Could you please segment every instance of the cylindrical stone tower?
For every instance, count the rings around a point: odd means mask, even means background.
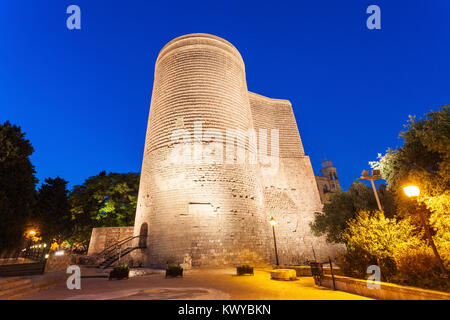
[[[156,62],[154,82],[141,176],[134,235],[147,235],[147,248],[133,252],[134,256],[146,266],[163,266],[168,262],[181,263],[185,260],[192,260],[192,266],[267,263],[273,253],[269,223],[263,212],[263,193],[257,164],[243,163],[226,163],[226,148],[224,143],[227,129],[235,129],[238,136],[247,132],[253,125],[244,65],[241,55],[233,45],[221,38],[207,34],[190,34],[172,40],[160,52]],[[255,152],[254,147],[242,137],[238,137],[235,149],[243,149],[249,154]],[[191,158],[182,163],[174,161],[174,153],[181,145]],[[211,163],[211,156],[198,159],[198,150],[214,150],[215,163]],[[222,145],[223,155],[219,154]]]

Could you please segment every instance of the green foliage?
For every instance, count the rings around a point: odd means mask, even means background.
[[[99,175],[88,178],[82,185],[76,185],[70,195],[69,199],[71,206],[71,210],[75,225],[72,241],[77,243],[86,245],[89,241],[92,229],[95,227],[108,227],[133,226],[137,201],[139,182],[139,174],[135,173],[127,173],[125,174],[101,172]]]
[[[379,160],[371,165],[380,169],[383,177],[388,183],[389,187],[395,194],[400,205],[400,213],[404,215],[414,214],[414,208],[408,205],[407,199],[403,192],[403,187],[408,184],[414,184],[420,187],[421,193],[417,200],[427,206],[430,212],[440,214],[435,220],[440,220],[442,214],[450,212],[450,113],[449,106],[444,106],[439,111],[427,113],[424,119],[417,120],[411,116],[409,122],[406,126],[406,130],[400,133],[400,137],[404,139],[404,144],[401,148],[391,149],[383,156],[379,155]]]
[[[367,267],[371,265],[377,265],[378,263],[376,257],[361,249],[357,247],[349,247],[345,253],[339,255],[337,263],[344,275],[357,278],[363,279],[367,277]]]
[[[382,281],[386,281],[425,288],[448,291],[448,284],[442,280],[439,266],[431,249],[423,239],[422,235],[410,219],[387,218],[380,212],[369,213],[361,212],[356,218],[349,221],[345,236],[347,238],[348,248],[347,252],[338,257],[338,264],[345,275],[362,279],[367,278],[366,268],[371,265],[378,265],[381,270]]]
[[[386,218],[382,212],[378,211],[371,213],[365,211],[361,211],[356,218],[349,221],[347,230],[344,234],[348,246],[361,249],[371,255],[381,259],[393,257],[395,252],[402,248],[412,248],[421,245],[422,241],[416,227],[407,219],[398,220],[395,218]]]
[[[171,271],[180,272],[181,272],[182,268],[181,266],[177,265],[169,265],[167,268],[167,270]]]
[[[58,177],[54,179],[50,178],[45,179],[45,183],[42,184],[37,193],[36,200],[36,205],[34,214],[34,218],[37,220],[40,227],[40,234],[44,241],[48,243],[54,241],[59,245],[72,234],[73,228],[73,224],[72,215],[70,209],[70,205],[68,200],[69,194],[67,187],[68,182]]]
[[[389,188],[395,196],[399,210],[399,215],[411,218],[419,226],[417,213],[424,206],[428,209],[423,211],[426,215],[433,230],[435,242],[442,259],[448,264],[450,260],[450,127],[450,111],[449,106],[444,106],[440,110],[426,114],[424,118],[417,120],[411,115],[405,131],[400,133],[400,137],[404,139],[404,144],[401,148],[391,149],[383,156],[379,155],[379,161],[371,163],[373,167],[380,169],[383,177],[388,182]],[[417,206],[415,202],[407,198],[403,191],[403,186],[413,184],[420,187],[420,196],[416,199],[421,205]]]
[[[129,266],[126,264],[122,264],[118,266],[113,268],[116,271],[121,271],[121,272],[125,271],[125,272],[129,270]]]
[[[441,271],[433,252],[429,246],[423,245],[419,245],[421,246],[405,248],[398,250],[395,255],[395,260],[397,271],[393,279],[393,281],[400,284],[444,291],[450,291],[450,283],[441,278]]]
[[[323,213],[316,213],[314,222],[310,226],[314,234],[318,236],[325,234],[328,242],[345,243],[346,241],[344,234],[348,221],[356,217],[357,213],[362,210],[375,212],[378,208],[372,188],[360,182],[354,182],[346,192],[338,191],[330,195],[329,202],[325,203],[323,209]],[[379,195],[381,204],[385,210],[386,215],[390,217],[394,215],[396,210],[394,199],[390,191],[388,191],[384,185],[380,185],[377,191]]]
[[[12,125],[8,122],[0,125],[0,251],[9,248],[15,247],[21,244],[21,240],[26,228],[27,221],[31,213],[34,204],[35,188],[37,181],[34,168],[29,158],[33,154],[34,150],[29,140],[25,139],[25,135],[18,126]]]
[[[390,188],[401,194],[403,185],[410,183],[417,183],[421,189],[421,194],[419,201],[427,202],[431,210],[441,210],[447,208],[446,212],[450,211],[448,205],[448,199],[442,203],[441,198],[442,194],[449,190],[450,170],[450,111],[449,106],[444,106],[439,111],[427,113],[425,118],[416,121],[415,117],[410,116],[409,122],[405,126],[406,130],[401,132],[400,136],[404,141],[403,147],[395,149],[389,149],[386,155],[379,157],[379,162],[373,162],[371,166],[380,168],[383,178],[387,180]]]
[[[407,219],[398,220],[395,218],[386,218],[382,212],[376,211],[372,213],[365,211],[361,211],[356,218],[349,221],[348,226],[344,234],[349,250],[348,255],[341,258],[341,262],[344,270],[351,269],[349,273],[353,273],[354,269],[361,274],[365,272],[364,267],[366,268],[371,264],[367,264],[369,261],[379,266],[382,272],[382,279],[386,281],[390,281],[396,272],[396,266],[394,258],[397,252],[406,248],[414,248],[424,244],[415,226]],[[349,266],[344,265],[350,262],[355,265]],[[357,261],[359,256],[362,261]]]

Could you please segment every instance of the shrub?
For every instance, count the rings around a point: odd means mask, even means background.
[[[402,250],[396,253],[395,258],[397,272],[393,278],[393,282],[400,284],[438,290],[450,292],[449,282],[441,278],[441,271],[438,263],[433,253],[432,249],[424,245],[414,248],[410,248],[407,250]]]
[[[337,263],[344,275],[357,278],[363,279],[367,277],[366,271],[368,266],[372,265],[377,264],[377,260],[374,256],[359,248],[348,248],[347,252],[339,255]]]
[[[416,231],[416,227],[411,223],[409,219],[398,220],[394,218],[390,219],[384,216],[383,212],[379,211],[372,213],[365,211],[361,211],[356,218],[349,221],[347,230],[344,235],[347,241],[347,245],[352,247],[359,248],[371,255],[376,257],[380,260],[393,257],[394,253],[401,248],[415,247],[421,244],[421,240]]]
[[[177,265],[171,265],[167,267],[167,270],[172,271],[181,271],[182,269],[182,267]]]
[[[406,285],[438,290],[448,291],[448,283],[442,279],[439,266],[430,247],[428,246],[409,219],[398,220],[384,217],[383,212],[376,212],[372,214],[367,212],[360,212],[356,219],[351,220],[345,233],[349,250],[338,258],[338,264],[344,275],[364,279],[368,277],[366,270],[369,265],[379,265],[381,272],[381,280]]]
[[[126,264],[122,264],[113,268],[115,269],[113,270],[118,271],[125,271],[129,270],[129,266]]]

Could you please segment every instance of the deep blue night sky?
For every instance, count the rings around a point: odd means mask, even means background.
[[[71,186],[103,170],[118,172],[140,171],[153,81],[154,64],[159,50],[171,39],[187,33],[200,32],[215,34],[233,43],[241,53],[246,63],[248,90],[270,97],[289,99],[292,103],[305,149],[317,174],[324,155],[337,166],[342,186],[346,189],[379,153],[401,144],[398,134],[410,114],[422,115],[450,102],[450,0],[422,1],[297,1],[289,2],[203,1],[96,1],[88,0],[20,1],[6,0],[0,2],[0,123],[8,120],[22,127],[36,150],[32,158],[39,180],[58,175],[70,181]],[[381,7],[381,30],[367,30],[366,25],[366,7],[375,3]],[[81,30],[67,30],[66,25],[66,9],[71,3],[81,7]]]

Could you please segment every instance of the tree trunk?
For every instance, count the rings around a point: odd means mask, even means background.
[[[421,205],[420,204],[418,209],[420,218],[427,237],[434,253],[436,259],[440,267],[442,274],[445,278],[448,278],[448,275],[444,265],[435,245],[434,241],[432,237],[430,229],[428,225],[427,220],[421,207]]]

